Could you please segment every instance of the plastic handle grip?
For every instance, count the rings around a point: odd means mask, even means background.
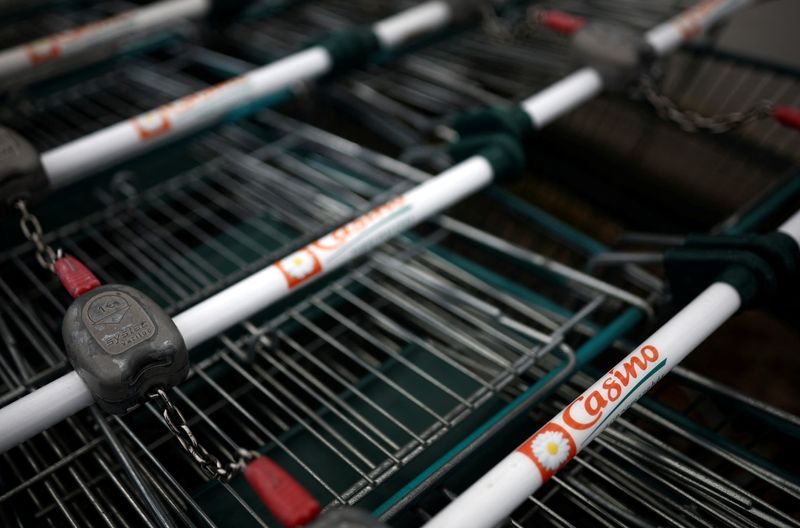
[[[581,29],[586,23],[586,19],[582,17],[569,14],[561,11],[553,10],[546,10],[539,13],[538,18],[539,23],[548,28],[563,34],[570,35]]]
[[[60,280],[62,284],[72,297],[76,298],[89,291],[100,286],[100,282],[94,274],[76,258],[71,256],[65,256],[58,259],[54,264],[54,271]]]
[[[784,126],[798,130],[800,130],[800,108],[785,105],[783,106],[777,106],[773,112],[773,117]]]
[[[288,528],[298,527],[315,519],[321,510],[320,505],[311,495],[308,491],[276,463],[265,456],[260,456],[248,464],[244,470],[244,475],[250,485],[275,518],[284,526]]]

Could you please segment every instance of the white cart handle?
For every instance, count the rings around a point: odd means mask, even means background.
[[[211,0],[162,0],[152,4],[123,12],[114,16],[32,41],[0,52],[0,81],[9,80],[13,82],[14,78],[47,66],[52,66],[91,51],[109,47],[126,37],[142,32],[167,27],[182,19],[198,18],[203,16],[211,9]]]

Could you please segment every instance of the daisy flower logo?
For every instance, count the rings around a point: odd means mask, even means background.
[[[549,423],[542,428],[517,450],[532,460],[539,470],[542,476],[543,482],[547,480],[574,456],[576,452],[576,444],[571,435],[560,425],[553,423]]]
[[[145,140],[161,134],[170,130],[171,124],[167,116],[157,109],[141,115],[133,119],[133,125],[137,130],[141,139]]]
[[[55,39],[40,39],[28,45],[27,50],[28,57],[32,64],[37,64],[60,57],[61,50],[57,40]]]
[[[307,252],[298,252],[282,261],[283,266],[288,275],[295,279],[302,279],[314,270],[315,263],[313,257]]]
[[[531,443],[531,450],[543,467],[551,471],[557,470],[566,460],[569,454],[569,446],[568,442],[562,433],[555,431],[549,431],[537,436]]]
[[[287,281],[288,287],[292,288],[314,276],[322,271],[321,265],[315,254],[307,247],[292,254],[278,262],[277,266],[284,276]]]

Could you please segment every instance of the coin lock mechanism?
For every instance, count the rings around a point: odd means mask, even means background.
[[[141,292],[131,287],[113,284],[98,287],[78,297],[68,309],[63,322],[62,331],[68,356],[73,366],[91,391],[96,402],[106,411],[115,414],[123,414],[137,404],[146,400],[155,389],[171,387],[181,382],[187,375],[189,366],[188,353],[182,336],[172,319],[153,301]]]

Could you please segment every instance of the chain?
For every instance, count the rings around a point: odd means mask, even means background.
[[[659,116],[676,124],[686,131],[694,133],[705,132],[715,134],[725,133],[745,124],[770,116],[774,107],[774,103],[768,100],[760,101],[750,108],[744,111],[708,116],[693,111],[680,108],[677,103],[660,91],[652,74],[643,74],[638,79],[634,87],[634,95],[642,95],[657,112]]]
[[[44,242],[42,227],[37,217],[29,212],[26,202],[22,200],[19,200],[14,203],[15,208],[19,210],[21,215],[20,222],[20,227],[23,234],[34,246],[36,251],[36,259],[43,268],[54,271],[54,265],[57,260],[62,257],[62,251],[60,248],[56,250]]]
[[[162,415],[168,428],[177,438],[182,447],[200,467],[208,477],[224,482],[228,482],[245,467],[248,462],[261,455],[256,452],[239,448],[237,452],[240,458],[236,461],[224,464],[199,443],[182,414],[172,402],[163,389],[158,389],[150,396],[151,400],[157,400],[162,409]]]

